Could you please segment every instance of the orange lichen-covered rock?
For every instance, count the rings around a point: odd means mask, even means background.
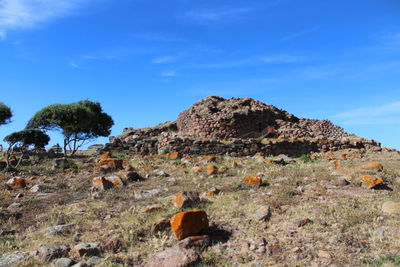
[[[171,153],[167,153],[166,156],[168,159],[175,160],[179,158],[180,156],[179,152],[169,152]]]
[[[112,156],[111,152],[106,152],[100,155],[100,159],[105,159],[113,157]]]
[[[189,162],[193,161],[193,158],[189,156],[185,156],[181,159],[184,161]]]
[[[6,182],[6,187],[10,189],[25,188],[26,186],[26,182],[24,178],[20,177],[14,177],[10,179]]]
[[[383,170],[383,165],[381,163],[377,162],[373,162],[373,163],[366,164],[362,166],[363,169],[368,170],[376,170],[380,171]]]
[[[109,158],[105,159],[101,159],[100,161],[100,165],[103,166],[105,165],[110,167],[112,169],[123,169],[123,161],[122,159],[112,158]]]
[[[256,174],[252,174],[245,176],[243,179],[243,181],[247,186],[252,187],[260,186],[262,183],[262,179]]]
[[[145,171],[151,171],[154,169],[151,167],[143,167],[142,169]]]
[[[199,194],[196,192],[188,191],[184,191],[182,192],[178,192],[175,196],[175,197],[172,201],[172,202],[176,208],[183,208],[189,206],[191,206],[200,201]]]
[[[96,177],[92,179],[92,184],[93,188],[100,190],[106,190],[112,188],[114,186],[112,182],[109,181],[103,177]]]
[[[200,196],[203,198],[212,197],[217,196],[220,192],[221,191],[217,188],[213,188],[205,192]]]
[[[153,158],[165,159],[174,160],[179,159],[181,155],[180,154],[179,152],[171,152],[163,154],[152,156],[154,157],[150,157]]]
[[[107,181],[111,182],[114,186],[119,187],[125,186],[124,185],[124,184],[122,180],[119,176],[113,175],[114,176],[109,176],[105,178]]]
[[[209,224],[208,218],[206,212],[202,210],[190,210],[190,211],[178,213],[170,219],[172,229],[174,233],[178,240],[181,240],[189,236],[195,235],[204,229],[208,228]]]
[[[217,157],[215,156],[204,156],[203,155],[202,160],[204,160],[208,162],[212,162],[216,161]]]
[[[218,172],[218,167],[217,167],[214,165],[208,165],[207,168],[207,174],[210,175],[216,175]]]
[[[360,177],[360,179],[363,185],[364,185],[370,189],[371,189],[377,186],[382,184],[383,182],[384,181],[380,178],[369,175],[365,175],[365,176]]]

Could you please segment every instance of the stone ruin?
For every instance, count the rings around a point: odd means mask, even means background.
[[[110,137],[110,143],[106,144],[103,151],[118,150],[129,150],[137,154],[146,155],[156,154],[175,151],[184,154],[208,155],[215,154],[221,155],[226,154],[233,156],[249,156],[259,153],[265,155],[271,155],[286,154],[294,156],[315,152],[328,151],[350,148],[379,150],[381,146],[378,142],[357,137],[344,131],[344,129],[327,120],[320,120],[299,118],[283,110],[250,98],[236,98],[226,99],[216,96],[209,96],[195,103],[188,109],[179,114],[177,121],[163,123],[157,126],[139,129],[125,128],[122,134],[116,137]]]

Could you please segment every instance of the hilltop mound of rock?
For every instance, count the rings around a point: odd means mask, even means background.
[[[174,151],[186,154],[228,154],[240,156],[253,155],[257,153],[266,154],[285,154],[298,155],[320,151],[329,151],[347,148],[371,148],[380,147],[379,143],[373,140],[362,139],[348,133],[328,120],[322,120],[299,118],[283,110],[248,97],[227,99],[217,96],[209,96],[195,103],[190,107],[178,115],[177,121],[163,123],[153,127],[139,129],[125,128],[123,133],[119,136],[110,138],[110,144],[105,145],[105,150],[129,150],[144,155],[162,153],[168,151]]]
[[[204,137],[222,139],[233,138],[231,137],[240,138],[259,137],[266,134],[277,126],[277,120],[293,123],[297,123],[299,119],[293,115],[283,110],[277,108],[271,105],[266,104],[248,97],[244,98],[236,98],[226,99],[216,96],[212,96],[204,98],[200,101],[195,103],[187,110],[179,114],[177,122],[178,130],[183,133],[194,134],[200,137]]]

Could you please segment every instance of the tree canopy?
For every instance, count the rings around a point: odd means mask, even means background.
[[[12,117],[12,112],[10,108],[6,105],[4,103],[0,103],[0,125],[2,125],[6,124],[10,122],[10,118]]]
[[[5,137],[4,140],[6,142],[11,146],[18,144],[19,145],[26,147],[28,147],[32,145],[36,148],[43,148],[49,143],[50,139],[50,137],[42,131],[37,129],[26,129],[28,130],[24,130],[16,132],[15,132]]]
[[[29,129],[36,128],[44,130],[60,130],[64,136],[64,152],[66,153],[68,147],[72,155],[87,141],[102,136],[106,137],[110,135],[112,127],[114,123],[112,118],[102,110],[100,103],[86,100],[68,104],[56,104],[48,106],[37,112],[28,123],[27,128]]]

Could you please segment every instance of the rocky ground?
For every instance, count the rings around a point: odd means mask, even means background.
[[[398,151],[368,152],[353,150],[310,155],[292,159],[284,156],[269,158],[259,156],[239,158],[221,156],[183,157],[175,152],[161,156],[143,157],[126,154],[84,155],[68,160],[34,159],[22,166],[18,172],[0,174],[0,266],[233,266],[395,266],[400,264],[400,155]]]

